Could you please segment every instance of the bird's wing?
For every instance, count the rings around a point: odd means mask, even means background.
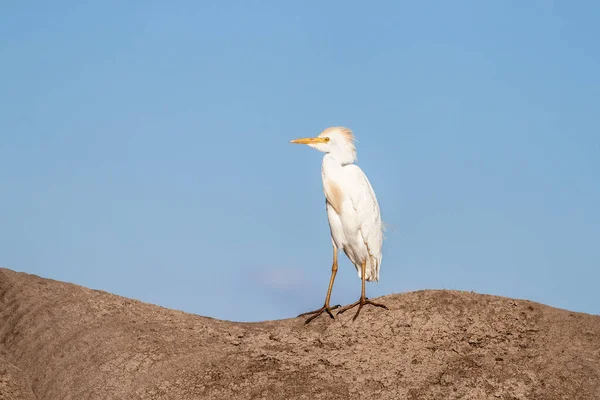
[[[379,265],[381,261],[381,249],[383,238],[383,232],[380,211],[377,199],[374,191],[367,177],[361,169],[357,165],[351,164],[346,166],[348,172],[349,186],[353,188],[348,193],[358,217],[358,221],[363,239],[368,247],[370,255],[374,258],[374,265],[372,265],[377,271],[376,276],[378,276]]]

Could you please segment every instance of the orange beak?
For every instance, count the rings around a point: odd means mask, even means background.
[[[314,138],[302,138],[291,140],[290,143],[297,144],[312,144],[327,143],[327,138],[316,137]]]

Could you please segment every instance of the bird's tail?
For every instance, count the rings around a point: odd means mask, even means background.
[[[381,261],[381,259],[378,260],[377,258],[370,256],[367,260],[366,267],[365,280],[371,282],[378,282],[379,278],[379,268]],[[362,278],[360,269],[359,268],[358,273],[359,278]]]

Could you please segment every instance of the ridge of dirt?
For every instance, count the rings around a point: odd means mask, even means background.
[[[365,307],[356,322],[351,311],[334,320],[321,317],[306,327],[299,318],[255,323],[228,322],[172,310],[76,285],[0,268],[0,400],[93,399],[520,399],[600,399],[600,316],[572,312],[527,301],[458,291],[428,290],[380,297],[391,310]]]

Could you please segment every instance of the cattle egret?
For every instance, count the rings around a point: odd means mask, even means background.
[[[333,319],[332,310],[339,308],[338,315],[358,305],[353,321],[357,318],[363,306],[368,304],[387,309],[385,305],[368,300],[365,291],[365,281],[378,281],[382,254],[381,250],[383,238],[381,215],[376,196],[368,179],[360,167],[354,164],[357,155],[354,143],[354,136],[351,130],[343,127],[330,127],[321,132],[317,137],[294,139],[291,143],[304,144],[325,153],[322,163],[321,173],[326,202],[326,207],[333,248],[333,258],[332,271],[324,306],[317,310],[301,314],[300,316],[311,315],[306,321],[307,324],[325,311]],[[340,248],[355,266],[362,283],[361,297],[358,301],[342,308],[338,305],[331,307],[330,300],[332,289],[338,268],[337,255]]]

